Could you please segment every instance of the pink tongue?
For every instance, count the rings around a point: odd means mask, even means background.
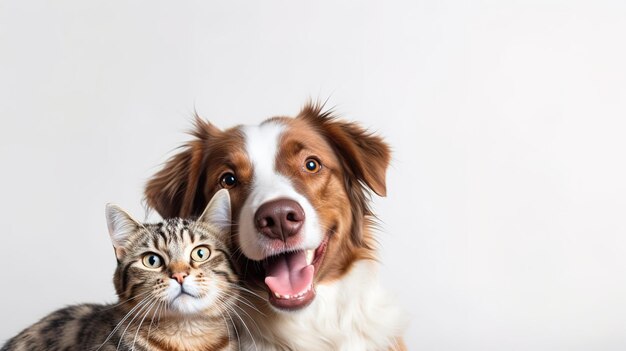
[[[313,265],[306,265],[305,251],[299,251],[281,255],[273,259],[266,265],[266,275],[265,282],[271,291],[283,295],[288,295],[292,296],[303,292],[312,284],[314,269]]]

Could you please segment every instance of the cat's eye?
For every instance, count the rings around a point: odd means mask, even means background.
[[[308,158],[305,162],[304,166],[305,170],[309,173],[315,173],[319,172],[322,167],[320,161],[315,158]]]
[[[204,246],[200,246],[195,248],[194,248],[191,254],[191,257],[193,261],[200,262],[207,261],[210,256],[210,250],[208,247]]]
[[[159,255],[152,253],[148,253],[143,256],[142,261],[142,262],[146,267],[154,269],[159,268],[163,265],[163,261],[161,257]]]
[[[230,189],[236,186],[237,184],[237,180],[235,176],[232,172],[227,172],[223,174],[222,174],[220,178],[220,183],[221,187],[226,189]]]

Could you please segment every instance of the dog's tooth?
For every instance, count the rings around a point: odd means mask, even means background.
[[[310,265],[313,261],[315,253],[315,250],[306,250],[305,255],[306,253],[306,261],[307,265]]]
[[[282,296],[279,294],[275,292],[274,293],[275,297],[280,299]]]

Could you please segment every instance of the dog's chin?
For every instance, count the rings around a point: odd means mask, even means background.
[[[325,257],[330,232],[324,238],[320,245],[312,251],[313,257],[308,259],[306,250],[284,252],[264,259],[262,270],[262,280],[268,295],[268,302],[274,308],[280,311],[286,311],[291,312],[300,310],[306,307],[313,302],[316,296],[315,283],[317,275]]]

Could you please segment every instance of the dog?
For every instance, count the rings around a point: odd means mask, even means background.
[[[147,203],[164,217],[191,217],[199,215],[215,192],[224,188],[229,190],[232,203],[233,233],[229,244],[237,254],[235,259],[250,295],[237,316],[242,322],[238,333],[244,350],[407,350],[402,339],[405,316],[381,287],[377,278],[376,243],[372,227],[375,223],[369,203],[372,191],[380,196],[386,196],[386,172],[390,159],[390,149],[383,139],[354,123],[342,121],[318,104],[308,103],[295,118],[275,116],[255,126],[238,126],[223,131],[196,115],[192,140],[166,162],[163,168],[148,181],[145,191]]]

